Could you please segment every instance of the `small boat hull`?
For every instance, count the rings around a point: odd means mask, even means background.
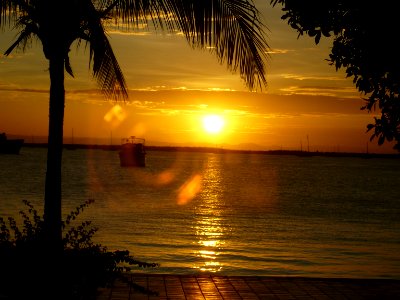
[[[119,152],[120,163],[121,167],[145,167],[146,163],[146,154],[144,146],[144,140],[132,137],[128,139],[124,139],[125,142],[121,145],[121,148]]]
[[[24,142],[24,139],[7,139],[6,135],[4,133],[0,135],[0,153],[5,154],[19,154]]]

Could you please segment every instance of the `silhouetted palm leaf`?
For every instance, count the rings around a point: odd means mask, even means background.
[[[102,22],[102,17],[104,18],[105,14],[95,9],[93,5],[90,3],[87,8],[86,26],[81,36],[81,38],[85,40],[89,43],[90,51],[90,61],[92,68],[94,77],[100,85],[102,91],[107,98],[113,98],[117,99],[121,97],[126,98],[128,97],[125,80],[119,65],[105,32]]]
[[[99,1],[104,3],[113,2],[114,6],[107,11],[111,17],[116,20],[116,25],[130,27],[141,24],[148,24],[149,19],[156,29],[166,29],[171,32],[178,30],[183,32],[191,46],[195,48],[209,48],[216,54],[220,63],[226,63],[228,68],[232,71],[238,71],[250,89],[260,86],[266,85],[265,70],[265,62],[268,45],[264,36],[265,27],[260,20],[259,13],[251,1],[235,0],[187,0],[183,1],[179,0],[142,1],[136,0],[126,1],[118,0],[114,1]]]

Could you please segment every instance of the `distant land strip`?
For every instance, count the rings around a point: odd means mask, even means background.
[[[180,152],[192,152],[215,153],[231,153],[252,154],[275,155],[293,155],[303,157],[323,156],[334,157],[349,157],[372,158],[400,158],[400,153],[396,154],[372,153],[341,152],[327,152],[313,151],[291,150],[248,150],[228,149],[215,147],[171,146],[145,146],[146,151],[157,151]],[[121,147],[120,145],[78,144],[64,144],[64,148],[68,150],[79,149],[96,149],[112,151],[118,151]],[[47,143],[24,143],[23,147],[40,148],[47,148]]]

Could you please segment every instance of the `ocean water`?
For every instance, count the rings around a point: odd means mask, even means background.
[[[121,168],[117,151],[77,149],[64,151],[63,174],[63,213],[67,213],[88,199],[95,199],[94,203],[82,213],[78,221],[91,220],[99,229],[94,238],[109,249],[129,250],[132,255],[143,261],[160,263],[160,267],[154,269],[134,270],[139,272],[185,274],[208,272],[224,275],[269,275],[365,278],[400,278],[400,160],[389,158],[321,157],[302,157],[283,155],[196,153],[148,151],[146,168]],[[24,147],[19,155],[0,155],[0,217],[15,216],[24,208],[23,199],[28,200],[42,213],[46,155],[46,149]]]

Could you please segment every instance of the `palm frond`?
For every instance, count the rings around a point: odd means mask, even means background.
[[[220,63],[226,63],[228,68],[235,73],[238,69],[240,74],[249,88],[253,89],[257,86],[261,88],[266,85],[265,71],[265,63],[268,57],[268,44],[265,38],[265,31],[266,27],[261,22],[258,10],[251,1],[239,0],[205,0],[201,1],[191,0],[187,1],[169,0],[168,10],[172,12],[177,24],[185,35],[189,43],[194,47],[209,47],[214,50]]]
[[[8,56],[15,49],[20,49],[24,52],[25,50],[32,41],[33,36],[37,36],[37,28],[33,24],[27,23],[24,22],[24,18],[22,17],[18,23],[17,26],[24,28],[20,31],[20,32],[15,42],[5,51],[4,55]]]
[[[74,77],[73,71],[71,66],[69,57],[68,54],[65,58],[64,64],[66,72],[72,77]]]
[[[164,25],[167,25],[168,29],[172,29],[174,24],[165,18],[166,9],[164,1],[155,0],[99,0],[98,2],[103,12],[103,16],[109,15],[113,20],[115,25],[129,29],[133,26],[137,27],[142,24],[148,24],[150,19],[156,29],[157,28],[164,29]]]
[[[90,52],[89,68],[92,68],[93,76],[96,80],[103,94],[109,99],[127,99],[128,95],[126,87],[126,83],[120,67],[107,37],[101,19],[104,18],[104,13],[102,13],[102,3],[97,3],[97,8],[94,6],[93,1],[85,1],[87,5],[85,11],[87,15],[85,17],[86,24],[82,31],[78,35],[78,45],[80,45],[80,40],[85,40],[89,46]],[[111,2],[109,1],[96,1],[99,2]]]
[[[93,76],[97,81],[103,94],[108,98],[112,98],[117,99],[121,98],[126,99],[128,95],[126,88],[126,83],[120,67],[112,49],[111,45],[106,35],[104,27],[103,27],[99,13],[93,8],[92,12],[89,17],[87,27],[85,40],[90,44],[90,54],[89,67],[92,67],[93,72]]]
[[[93,75],[100,86],[101,90],[107,98],[112,98],[117,99],[121,98],[126,99],[128,95],[126,88],[126,83],[118,62],[114,54],[111,46],[104,32],[95,32],[91,34],[90,47],[90,62],[92,63]]]
[[[30,4],[33,1],[25,0],[1,0],[0,3],[0,27],[4,26],[5,25],[9,26],[13,26],[14,22],[20,18],[21,14],[23,14],[29,10]]]
[[[221,64],[226,63],[228,69],[234,72],[239,71],[240,75],[250,89],[266,86],[266,63],[268,59],[268,52],[269,46],[265,38],[266,27],[261,22],[259,12],[251,0],[140,0],[103,0],[99,1],[105,8],[108,4],[109,9],[105,9],[116,21],[116,25],[137,25],[142,22],[152,22],[155,28],[166,29],[173,32],[178,29],[185,35],[190,45],[194,48],[207,48],[213,51]]]
[[[10,20],[9,16],[13,15],[13,13],[16,9],[16,1],[8,0],[1,0],[0,3],[0,26],[2,26],[5,24],[10,24]]]

